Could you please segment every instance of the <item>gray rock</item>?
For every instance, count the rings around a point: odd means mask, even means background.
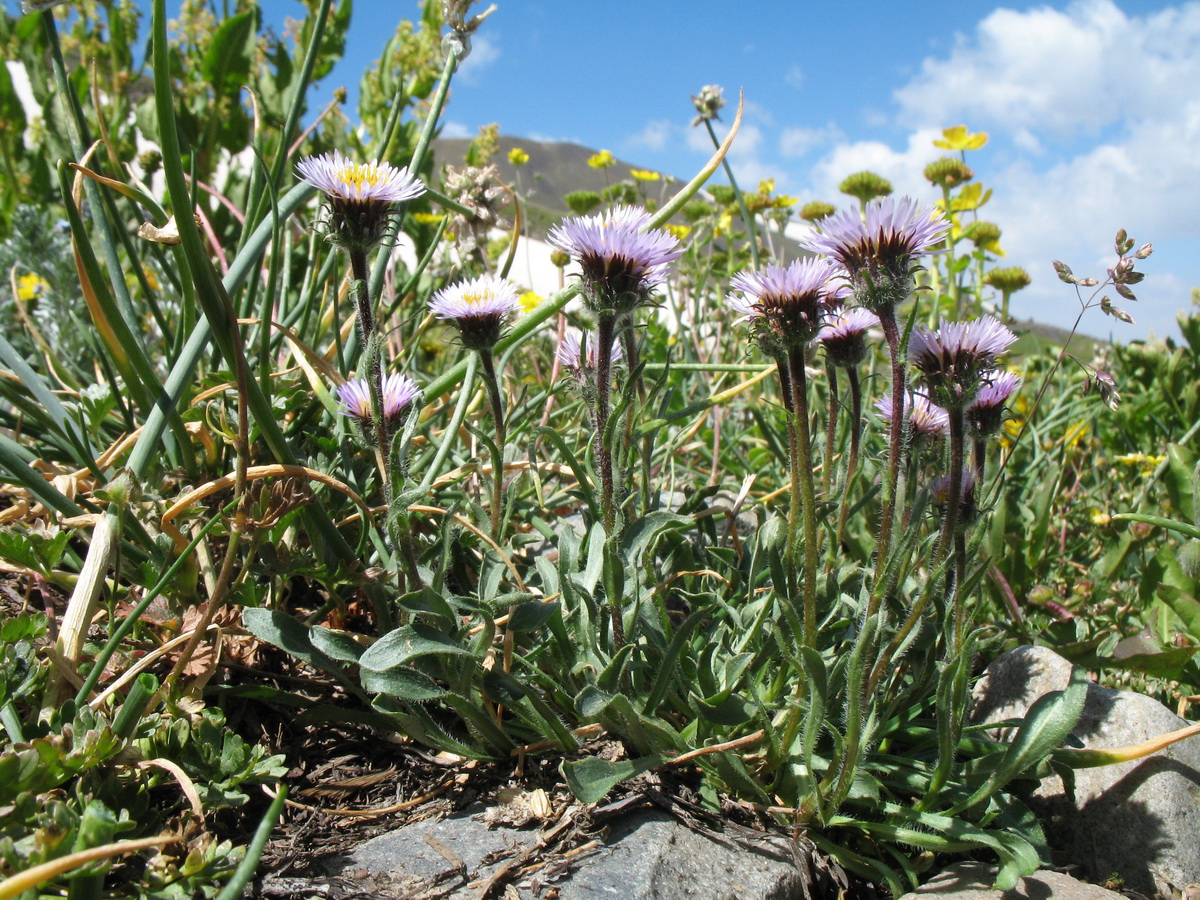
[[[569,865],[555,865],[530,877],[514,879],[521,897],[555,896],[561,900],[680,900],[697,897],[706,900],[799,900],[811,894],[804,889],[810,878],[799,867],[790,841],[780,836],[756,835],[754,842],[715,841],[686,827],[658,810],[638,810],[617,818],[603,843],[590,853],[577,855]],[[513,875],[512,861],[537,845],[537,829],[488,828],[478,808],[440,820],[422,820],[366,842],[348,856],[333,861],[327,866],[336,877],[356,879],[363,889],[384,897],[418,898],[435,897],[451,900],[477,896],[482,884],[508,864]],[[821,897],[815,887],[810,896]]]
[[[1200,739],[1179,742],[1151,757],[1110,766],[1075,770],[1075,801],[1071,801],[1060,778],[1045,778],[1032,799],[1032,806],[1047,825],[1048,840],[1082,868],[1089,879],[1102,882],[1117,873],[1127,887],[1150,896],[1159,891],[1168,896],[1192,882],[1200,881]],[[1073,664],[1044,647],[1020,647],[996,659],[976,689],[973,717],[976,723],[1023,717],[1032,703],[1043,694],[1067,687]],[[1133,745],[1185,727],[1190,724],[1147,696],[1089,685],[1083,715],[1071,734],[1089,749],[1114,749]]]
[[[914,892],[905,895],[901,900],[925,900],[932,897],[941,900],[1036,900],[1125,900],[1124,896],[1098,886],[1077,880],[1067,875],[1051,871],[1040,871],[1022,879],[1018,886],[1006,892],[992,888],[998,869],[986,863],[966,862],[952,866]]]
[[[685,827],[659,811],[638,811],[624,818],[612,831],[604,849],[560,886],[560,900],[680,900],[684,898],[703,898],[707,900],[787,900],[804,897],[803,880],[786,839],[765,840],[755,849],[720,844]]]

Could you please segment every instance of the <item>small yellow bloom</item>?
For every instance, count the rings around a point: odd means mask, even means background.
[[[1091,516],[1091,520],[1094,525],[1102,527],[1111,523],[1111,516],[1106,512],[1099,510],[1094,510]]]
[[[714,236],[718,237],[723,235],[731,228],[732,222],[732,215],[727,211],[723,211],[714,228]]]
[[[444,214],[417,212],[412,214],[414,220],[421,224],[433,224],[439,222],[445,217]]]
[[[682,242],[687,238],[691,230],[690,226],[670,224],[664,225],[664,230],[673,236],[678,240]]]
[[[761,194],[768,195],[774,191],[775,185],[775,180],[772,178],[761,180],[756,191]]]
[[[616,161],[611,152],[607,149],[603,149],[589,158],[587,162],[588,166],[595,169],[606,169],[615,165]]]
[[[531,312],[543,301],[543,297],[533,291],[527,291],[518,296],[522,311],[526,314]]]
[[[960,151],[979,149],[987,143],[988,135],[983,132],[973,134],[969,133],[966,125],[958,125],[943,130],[943,139],[935,139],[932,145],[944,149]]]
[[[21,276],[17,279],[18,297],[21,301],[26,302],[36,299],[48,290],[51,285],[35,273],[29,273]]]
[[[635,169],[631,169],[630,173],[635,180],[649,182],[657,181],[661,179],[661,174],[650,170]]]
[[[519,147],[515,147],[508,152],[508,161],[515,166],[521,166],[528,162],[530,158],[528,153],[523,149]]]
[[[147,283],[151,289],[157,291],[161,289],[161,285],[153,269],[149,266],[143,266],[143,273]]]

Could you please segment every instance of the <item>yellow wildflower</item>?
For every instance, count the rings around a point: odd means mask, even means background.
[[[143,266],[143,273],[147,283],[151,289],[157,291],[161,289],[161,285],[153,269],[149,266]]]
[[[732,221],[732,215],[727,211],[723,211],[714,228],[714,236],[717,237],[721,236],[731,229]]]
[[[1094,510],[1091,516],[1091,520],[1093,524],[1101,527],[1106,526],[1111,523],[1111,517],[1108,513],[1101,510]]]
[[[661,174],[650,170],[636,169],[631,169],[630,172],[633,178],[639,181],[653,182],[661,179]]]
[[[615,165],[616,161],[611,152],[606,149],[602,150],[590,157],[587,161],[588,166],[595,169],[606,169]]]
[[[678,240],[682,242],[687,238],[691,230],[690,226],[670,224],[664,225],[664,230],[673,236]]]
[[[934,139],[933,145],[940,148],[958,151],[973,150],[981,148],[987,143],[988,135],[983,132],[973,134],[969,133],[966,125],[958,125],[943,130],[943,139]]]
[[[544,298],[535,292],[531,290],[523,293],[518,298],[522,311],[526,314],[530,313],[542,302]]]
[[[420,224],[433,224],[439,222],[445,217],[444,214],[417,212],[412,214],[414,220]]]
[[[26,302],[31,301],[39,297],[49,289],[50,284],[33,272],[18,277],[17,282],[17,295],[20,300]]]
[[[521,166],[528,162],[530,158],[528,153],[523,149],[519,147],[514,147],[509,152],[507,157],[510,164],[517,166]]]

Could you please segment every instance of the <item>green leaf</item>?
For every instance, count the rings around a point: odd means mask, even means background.
[[[560,605],[556,602],[543,602],[538,599],[520,604],[516,607],[511,616],[507,627],[512,632],[527,632],[539,630],[548,620],[558,612]]]
[[[364,651],[364,645],[355,640],[353,636],[347,633],[336,631],[320,626],[314,626],[310,631],[310,639],[314,647],[323,652],[331,658],[342,662],[357,663]]]
[[[609,761],[598,757],[589,757],[560,764],[560,770],[573,794],[582,802],[589,804],[598,803],[617,785],[662,764],[665,760],[657,755],[630,760]]]
[[[278,610],[269,610],[262,608],[243,608],[242,613],[243,623],[247,630],[256,637],[281,649],[298,658],[331,674],[356,693],[360,693],[339,663],[313,644],[311,629],[298,620]]]
[[[249,82],[254,53],[257,24],[257,9],[232,16],[224,20],[213,35],[206,51],[201,67],[204,78],[219,94],[229,95],[237,92],[241,85]]]
[[[659,538],[667,532],[690,529],[693,525],[691,517],[661,510],[652,512],[646,516],[630,524],[624,533],[622,543],[628,559],[635,562],[647,551],[652,549]]]
[[[1016,735],[992,776],[964,803],[958,804],[954,811],[959,812],[975,805],[993,794],[1011,780],[1049,756],[1062,742],[1074,727],[1082,713],[1089,682],[1083,669],[1074,667],[1067,690],[1050,692],[1038,699],[1029,709]]]
[[[365,668],[361,670],[360,677],[364,689],[374,693],[382,693],[401,700],[420,702],[444,697],[448,692],[429,677],[413,669],[403,666],[396,666],[383,671],[370,670]]]
[[[1191,636],[1200,638],[1200,602],[1194,597],[1177,587],[1166,584],[1160,584],[1155,592],[1155,596],[1167,605],[1179,618]]]
[[[407,663],[411,660],[425,656],[451,655],[473,657],[471,652],[452,642],[444,635],[427,626],[419,625],[407,625],[396,629],[383,636],[359,657],[359,665],[365,670],[382,672]]]

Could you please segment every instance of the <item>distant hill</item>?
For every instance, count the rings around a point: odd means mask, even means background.
[[[561,142],[545,143],[517,137],[499,136],[499,149],[492,160],[504,182],[520,189],[529,206],[530,223],[536,233],[571,213],[562,196],[575,191],[601,192],[609,185],[629,178],[631,169],[644,168],[620,159],[608,170],[590,168],[586,161],[599,151],[573,143]],[[462,166],[471,138],[439,138],[433,144],[436,165]],[[508,153],[515,148],[520,148],[530,156],[529,162],[519,167],[508,162]],[[664,181],[648,183],[647,195],[656,199],[663,188]]]

